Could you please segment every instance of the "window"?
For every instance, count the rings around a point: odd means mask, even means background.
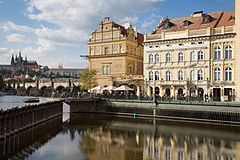
[[[178,80],[180,81],[184,80],[184,75],[182,70],[181,69],[178,73]]]
[[[199,51],[198,54],[198,60],[203,60],[203,51]]]
[[[149,63],[153,63],[153,55],[151,53],[149,56]]]
[[[159,63],[160,61],[159,54],[156,54],[155,57],[155,63]]]
[[[180,62],[184,60],[184,55],[181,51],[178,55],[178,61]]]
[[[105,51],[104,52],[106,56],[108,53],[108,47],[105,47]]]
[[[108,64],[106,67],[106,74],[109,74],[110,72],[110,66]]]
[[[170,81],[171,79],[171,73],[172,72],[168,71],[166,73],[166,81]]]
[[[233,49],[231,45],[229,45],[225,47],[225,59],[232,59],[232,57]]]
[[[214,81],[220,81],[221,79],[221,72],[220,68],[215,68],[214,71]]]
[[[103,66],[102,71],[103,74],[106,74],[106,68],[107,67]]]
[[[149,72],[149,80],[152,81],[153,79],[153,72],[151,72],[153,71]]]
[[[194,51],[193,50],[190,54],[190,60],[191,62],[196,60],[196,55]]]
[[[198,72],[198,80],[203,80],[203,72],[204,71],[200,70]]]
[[[156,71],[155,74],[155,80],[160,80],[160,76],[158,71]]]
[[[214,48],[214,59],[216,60],[221,59],[221,47],[217,46]]]
[[[166,56],[166,62],[171,62],[171,57],[170,53],[167,53]]]
[[[193,69],[190,73],[190,80],[193,81],[195,80],[195,71]]]
[[[129,66],[129,73],[132,74],[132,66]]]
[[[233,73],[232,75],[232,68],[231,67],[227,67],[225,70],[225,81],[232,81],[233,78],[232,77]]]

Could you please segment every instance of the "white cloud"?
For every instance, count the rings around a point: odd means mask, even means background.
[[[8,42],[18,42],[27,43],[30,41],[28,40],[27,39],[24,35],[18,34],[11,34],[6,37],[6,38]]]
[[[37,39],[35,42],[35,47],[31,45],[22,49],[23,54],[32,55],[39,57],[47,56],[55,54],[57,49],[66,47],[85,48],[87,49],[87,44],[90,33],[97,29],[100,22],[103,21],[104,17],[110,16],[114,21],[123,24],[124,22],[139,23],[139,18],[136,14],[154,10],[156,2],[162,2],[165,0],[120,0],[122,1],[114,0],[86,0],[88,1],[78,0],[24,0],[28,5],[25,15],[32,20],[37,20],[41,25],[43,21],[45,23],[36,29],[29,26],[19,25],[9,21],[4,23],[1,27],[5,32],[10,32],[12,36],[7,36],[8,40],[13,40],[15,34],[15,41],[16,39],[16,33],[12,33],[12,31],[22,32],[22,34],[29,33],[36,35]],[[64,61],[68,64],[65,66],[75,66],[75,62],[68,61]],[[55,28],[50,28],[53,24]],[[43,57],[38,59],[42,61]],[[72,52],[70,48],[68,52]],[[68,53],[62,55],[64,56]]]
[[[35,29],[31,28],[32,27],[17,25],[12,22],[8,21],[4,23],[1,27],[4,31],[11,31],[12,30],[26,32],[35,32]]]

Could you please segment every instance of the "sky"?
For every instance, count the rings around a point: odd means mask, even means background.
[[[126,22],[131,22],[132,26],[137,26],[140,33],[147,34],[156,28],[161,19],[167,16],[170,18],[189,16],[196,11],[212,12],[221,10],[226,11],[231,11],[235,9],[235,0],[119,0],[34,0],[0,0],[0,64],[10,64],[12,54],[16,55],[21,50],[23,58],[27,57],[28,60],[36,60],[40,65],[47,66],[51,68],[56,68],[60,64],[67,68],[87,68],[88,63],[86,59],[80,57],[80,55],[87,55],[88,51],[88,40],[94,30],[98,29],[100,23],[107,17],[119,24],[123,25]]]

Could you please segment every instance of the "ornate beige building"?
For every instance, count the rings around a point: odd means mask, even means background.
[[[88,56],[89,62],[88,67],[97,71],[97,80],[99,85],[104,86],[109,86],[111,85],[118,86],[122,84],[127,84],[132,87],[140,93],[140,86],[143,82],[143,47],[142,43],[144,38],[143,35],[137,32],[137,27],[132,28],[131,23],[126,23],[124,27],[111,21],[107,16],[104,21],[100,23],[99,29],[94,31],[88,43],[89,51]]]
[[[144,74],[146,82],[147,93],[150,95],[154,93],[163,96],[176,97],[180,95],[184,96],[199,97],[203,98],[205,94],[209,96],[212,95],[214,100],[220,101],[238,99],[238,95],[240,98],[240,75],[237,76],[236,64],[240,62],[240,56],[235,49],[239,48],[239,44],[236,48],[235,41],[236,33],[240,31],[239,27],[235,27],[235,11],[227,12],[220,11],[209,13],[204,13],[201,11],[193,13],[191,16],[171,19],[167,17],[163,18],[155,30],[144,37]],[[239,0],[235,1],[239,3]]]

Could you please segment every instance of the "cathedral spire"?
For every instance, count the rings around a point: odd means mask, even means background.
[[[12,53],[11,64],[12,66],[14,63],[14,57]]]

